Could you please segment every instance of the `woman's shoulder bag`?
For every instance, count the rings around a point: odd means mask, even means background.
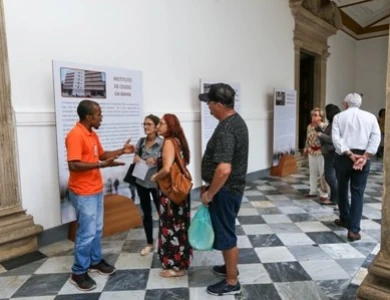
[[[182,158],[177,140],[173,138],[171,141],[173,142],[175,149],[175,159],[171,167],[170,172],[167,176],[158,180],[157,183],[159,188],[162,192],[165,195],[173,202],[178,205],[182,204],[187,197],[191,191],[192,187],[192,178],[190,174],[185,165],[184,159]]]

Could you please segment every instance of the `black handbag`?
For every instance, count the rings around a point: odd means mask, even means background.
[[[135,185],[136,179],[136,177],[132,176],[133,171],[135,166],[135,163],[131,163],[129,167],[125,176],[123,179],[123,181],[130,184],[131,185]],[[135,154],[141,157],[142,155],[142,147],[140,147],[139,152],[138,150]],[[140,145],[142,145],[145,139],[145,137],[143,137],[142,139],[141,137]]]

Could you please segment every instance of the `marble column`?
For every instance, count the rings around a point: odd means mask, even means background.
[[[11,101],[9,72],[7,47],[3,4],[3,0],[0,0],[0,261],[34,251],[37,247],[37,234],[42,231],[42,227],[34,224],[32,216],[27,215],[21,204],[20,191],[18,173],[17,151],[16,144],[15,126]]]
[[[384,174],[383,185],[382,208],[381,233],[381,245],[380,250],[368,270],[368,274],[364,280],[358,291],[357,299],[361,300],[376,299],[381,300],[390,299],[390,218],[390,139],[390,58],[390,46],[388,49],[387,73],[386,96],[386,117],[385,132],[387,132],[385,139],[385,145],[383,162]]]

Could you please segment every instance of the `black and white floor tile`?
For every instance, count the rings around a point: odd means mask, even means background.
[[[248,183],[243,202],[236,224],[240,252],[239,259],[240,281],[242,285],[242,294],[238,296],[230,296],[218,297],[223,300],[236,299],[246,300],[279,299],[355,299],[357,290],[367,273],[368,267],[379,250],[381,214],[381,196],[383,175],[381,162],[373,162],[366,190],[362,224],[362,240],[351,243],[347,241],[347,231],[332,222],[338,217],[333,207],[321,205],[317,199],[305,199],[304,194],[308,192],[308,171],[306,167],[300,168],[299,173],[283,178],[267,177]],[[103,242],[104,255],[107,261],[115,265],[118,270],[114,275],[108,278],[94,273],[90,275],[97,281],[97,289],[83,294],[69,283],[70,270],[73,260],[73,242],[65,241],[41,248],[38,252],[0,264],[0,299],[25,300],[65,300],[69,299],[102,300],[120,299],[127,300],[187,299],[196,300],[219,299],[206,293],[205,287],[222,279],[212,273],[212,265],[223,263],[222,254],[217,251],[205,252],[195,251],[191,266],[186,276],[180,278],[164,279],[159,276],[160,264],[155,253],[143,258],[138,254],[146,242],[142,227],[128,232],[105,238]],[[192,202],[193,214],[200,204],[197,200]]]

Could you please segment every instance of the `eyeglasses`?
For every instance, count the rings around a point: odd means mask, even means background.
[[[141,123],[142,128],[143,127],[145,127],[149,126],[149,127],[154,125],[154,123]]]

